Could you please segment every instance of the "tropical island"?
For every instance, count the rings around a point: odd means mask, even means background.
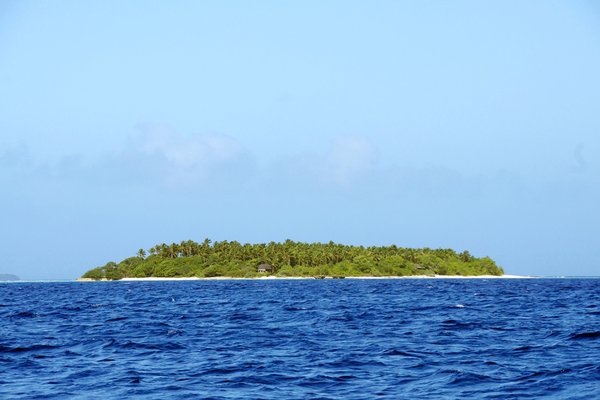
[[[0,274],[0,281],[19,281],[20,279],[19,277],[13,274]]]
[[[88,271],[79,279],[90,280],[118,280],[126,278],[200,278],[228,277],[232,278],[289,277],[331,277],[335,278],[352,277],[419,276],[479,276],[486,275],[501,276],[504,272],[490,257],[476,258],[467,251],[458,253],[452,249],[404,248],[395,245],[366,247],[330,243],[305,243],[288,240],[282,243],[275,242],[254,244],[243,244],[236,241],[213,241],[205,239],[201,244],[190,240],[177,243],[156,245],[148,250],[140,249],[135,256],[127,258],[118,263],[111,262]]]

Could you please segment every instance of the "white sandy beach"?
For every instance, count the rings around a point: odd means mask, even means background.
[[[463,276],[453,275],[436,275],[432,276],[424,275],[415,275],[411,276],[394,276],[376,277],[372,276],[356,277],[346,277],[346,279],[524,279],[537,278],[534,276],[507,275],[496,276],[494,275]]]
[[[457,276],[437,275],[433,276],[421,275],[416,275],[412,276],[380,276],[382,277],[370,276],[345,277],[345,279],[360,279],[364,280],[391,279],[525,279],[538,278],[534,276],[508,275],[495,276],[493,275],[469,276]],[[264,276],[263,277],[251,278],[223,277],[207,277],[203,278],[193,277],[156,277],[134,278],[124,278],[120,280],[129,282],[140,281],[186,281],[209,280],[290,280],[319,279],[312,277],[290,277]],[[87,278],[80,278],[76,281],[83,282],[90,282],[94,280]],[[327,277],[324,279],[334,279],[331,277]]]

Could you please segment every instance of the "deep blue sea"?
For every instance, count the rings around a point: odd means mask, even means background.
[[[0,399],[138,398],[159,399],[209,398],[214,399],[361,399],[372,398],[443,399],[502,399],[521,398],[600,399],[600,279],[459,280],[425,279],[413,280],[313,280],[54,283],[0,283]]]

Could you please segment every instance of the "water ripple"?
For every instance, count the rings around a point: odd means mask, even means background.
[[[600,279],[531,280],[454,280],[344,280],[134,282],[92,283],[36,283],[0,284],[0,398],[81,398],[240,399],[323,398],[361,399],[378,397],[422,399],[600,398],[600,327],[599,323]]]

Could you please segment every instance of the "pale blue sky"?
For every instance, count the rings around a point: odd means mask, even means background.
[[[452,1],[302,1],[294,2],[154,1],[1,1],[0,6],[0,210],[1,273],[15,273],[24,278],[72,278],[97,265],[123,258],[157,243],[209,237],[246,242],[293,240],[468,249],[477,256],[491,255],[509,274],[598,275],[600,268],[600,72],[600,8],[595,1]]]

